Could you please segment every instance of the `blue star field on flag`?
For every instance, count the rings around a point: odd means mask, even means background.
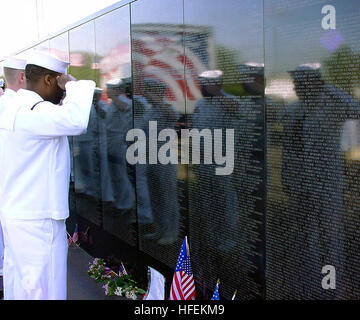
[[[219,290],[219,280],[216,285],[216,288],[215,289],[212,297],[211,300],[220,300],[219,293],[218,288]]]
[[[183,270],[185,272],[189,275],[192,275],[192,271],[190,261],[190,257],[187,253],[186,243],[184,239],[178,259],[176,268],[175,272]]]

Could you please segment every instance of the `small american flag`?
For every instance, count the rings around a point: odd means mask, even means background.
[[[219,293],[219,285],[220,281],[218,279],[216,286],[212,297],[211,300],[220,300]]]
[[[119,277],[120,277],[124,275],[128,275],[128,274],[122,262],[121,263],[121,264],[119,268]]]
[[[170,291],[170,295],[169,300],[195,300],[196,294],[195,289],[195,285],[192,271],[190,261],[190,257],[187,240],[187,237],[185,237],[180,252],[177,263],[173,280]]]

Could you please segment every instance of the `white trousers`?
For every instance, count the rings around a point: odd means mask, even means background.
[[[0,276],[4,275],[3,274],[3,266],[4,250],[3,235],[2,231],[1,222],[0,225]]]
[[[42,219],[36,220],[3,219],[2,223],[5,249],[4,254],[4,268],[3,272],[4,292],[4,300],[66,300],[67,268],[67,254],[68,250],[66,233],[65,220]]]

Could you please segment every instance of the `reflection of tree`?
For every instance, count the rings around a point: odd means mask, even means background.
[[[100,73],[98,69],[98,68],[93,67],[95,66],[94,62],[99,60],[99,58],[95,58],[93,54],[86,52],[73,52],[82,56],[82,61],[81,65],[77,66],[74,66],[70,65],[70,72],[76,79],[80,79],[93,80],[96,82],[97,86],[99,86],[100,80]]]
[[[324,77],[326,81],[340,88],[349,94],[353,94],[354,87],[359,86],[360,74],[360,68],[359,64],[360,60],[360,55],[353,53],[350,47],[346,46],[342,46],[337,50],[327,59],[323,62],[324,68]]]
[[[241,60],[239,53],[235,50],[227,48],[222,46],[218,46],[215,51],[216,61],[216,68],[223,71],[223,88],[226,93],[232,94],[237,96],[244,95],[244,92],[242,88],[238,83],[238,66]]]

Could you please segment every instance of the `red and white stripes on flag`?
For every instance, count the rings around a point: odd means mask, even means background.
[[[198,75],[207,69],[201,58],[201,54],[195,52],[188,46],[184,51],[184,40],[183,35],[184,33],[183,26],[176,30],[172,27],[148,25],[134,25],[132,41],[132,53],[133,65],[135,72],[135,82],[141,83],[141,77],[149,77],[157,80],[162,83],[166,84],[165,96],[167,101],[176,108],[179,112],[185,112],[184,98],[187,98],[187,111],[189,111],[190,105],[194,105],[202,96],[198,79]],[[140,86],[135,86],[135,94],[142,94],[136,91]],[[202,38],[206,37],[203,33]]]
[[[180,272],[176,272],[174,276],[170,294],[170,299],[168,300],[195,300],[195,287],[193,278],[192,274],[191,276],[187,275],[184,271],[178,271]]]
[[[180,252],[177,262],[174,276],[170,291],[170,295],[169,300],[195,300],[196,295],[195,286],[193,275],[190,262],[190,257],[188,245],[187,241],[187,237],[185,237]]]

